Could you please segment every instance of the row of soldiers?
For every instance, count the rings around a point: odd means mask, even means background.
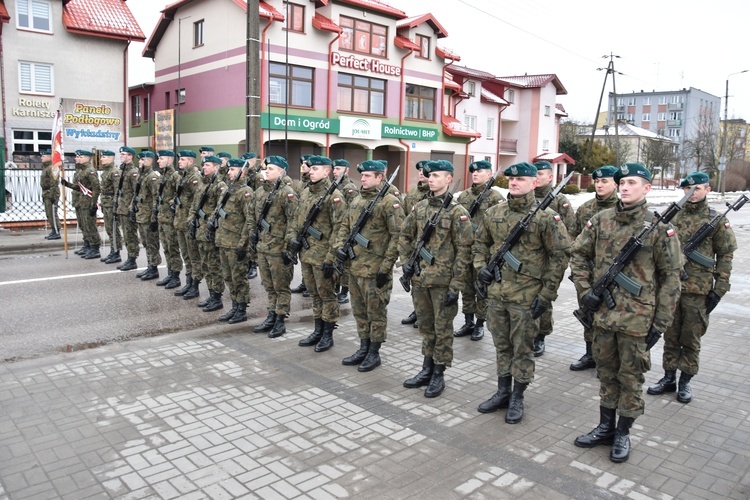
[[[489,188],[494,179],[489,162],[473,162],[470,167],[473,185],[454,201],[452,195],[453,165],[446,161],[419,162],[420,183],[403,198],[386,180],[386,163],[369,159],[357,165],[362,184],[358,190],[347,178],[348,163],[316,155],[301,159],[309,177],[297,184],[288,177],[286,158],[271,155],[262,161],[263,175],[245,169],[253,158],[229,160],[224,174],[220,157],[204,154],[202,178],[195,171],[195,152],[182,150],[172,192],[161,193],[175,212],[174,222],[187,272],[188,285],[177,293],[187,298],[197,297],[200,280],[205,276],[210,294],[203,311],[222,309],[221,296],[226,282],[232,298],[232,309],[218,319],[234,322],[247,321],[247,259],[257,260],[268,299],[268,316],[252,330],[276,337],[285,334],[284,320],[289,314],[293,268],[298,259],[313,303],[314,330],[298,343],[321,352],[330,349],[339,314],[336,283],[345,272],[360,341],[359,349],[341,362],[367,372],[380,365],[380,346],[386,339],[386,311],[393,285],[393,268],[399,259],[403,266],[402,284],[411,291],[422,341],[423,369],[403,383],[406,388],[426,387],[425,397],[438,397],[445,388],[444,371],[453,362],[453,337],[470,336],[474,341],[482,338],[485,320],[496,347],[498,390],[477,408],[483,414],[507,408],[505,421],[512,424],[522,421],[524,393],[535,377],[534,357],[544,353],[544,339],[552,330],[552,306],[568,263],[581,305],[593,314],[593,322],[584,332],[585,354],[570,370],[596,368],[600,381],[600,423],[593,431],[576,439],[576,446],[612,445],[610,459],[620,463],[630,456],[629,428],[646,407],[640,393],[646,372],[650,369],[650,347],[665,333],[664,378],[649,388],[649,393],[677,392],[681,403],[693,398],[689,382],[697,372],[701,338],[708,325],[708,315],[728,289],[735,240],[729,224],[724,218],[696,251],[711,261],[683,259],[680,247],[704,223],[717,217],[707,205],[708,177],[696,172],[683,180],[683,188],[695,188],[685,210],[661,230],[650,233],[643,249],[623,272],[640,285],[639,295],[616,285],[603,297],[591,291],[594,283],[612,263],[621,248],[647,222],[654,222],[644,200],[651,187],[651,172],[638,163],[598,168],[593,175],[597,195],[575,213],[566,197],[552,191],[552,170],[548,162],[514,164],[503,172],[510,182],[508,200]],[[140,179],[156,194],[160,176],[148,171],[147,153],[142,153]],[[511,252],[506,251],[499,266],[495,257],[524,218],[529,219]],[[465,323],[456,333],[452,327],[462,293]],[[154,258],[147,248],[150,263],[142,278],[158,272],[158,246]],[[163,224],[153,216],[140,224],[154,234]],[[180,262],[171,263],[168,256],[168,277],[179,279]],[[554,195],[549,207],[539,211],[540,200]],[[190,245],[197,246],[197,260],[190,259]]]

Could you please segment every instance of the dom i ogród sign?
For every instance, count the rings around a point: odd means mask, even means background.
[[[438,141],[440,132],[436,129],[384,123],[380,120],[352,117],[343,117],[339,120],[333,119],[310,117],[296,115],[270,114],[265,113],[260,116],[262,129],[284,130],[286,125],[286,130],[305,132],[315,132],[335,134],[341,137],[377,140],[381,138],[396,138],[427,141]]]

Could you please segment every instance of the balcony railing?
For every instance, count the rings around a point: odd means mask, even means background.
[[[504,152],[510,152],[517,153],[517,144],[518,140],[512,139],[500,139],[500,150]]]
[[[683,103],[669,103],[668,105],[668,109],[671,110],[679,110],[683,109]]]
[[[681,127],[682,125],[682,120],[667,120],[667,126],[672,127]]]

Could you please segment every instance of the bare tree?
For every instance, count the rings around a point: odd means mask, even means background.
[[[670,171],[675,158],[673,151],[674,143],[666,138],[662,139],[645,140],[641,145],[642,163],[653,172],[658,172],[662,181],[665,173]]]
[[[742,119],[731,119],[733,120],[723,121],[720,132],[721,147],[720,154],[726,157],[728,163],[735,159],[744,159],[745,155],[746,137],[747,123]]]
[[[681,158],[686,169],[686,172],[702,170],[712,175],[716,172],[718,161],[718,152],[719,138],[718,127],[716,117],[706,110],[700,113],[696,119],[697,121],[696,126],[692,135],[685,138],[683,142]]]

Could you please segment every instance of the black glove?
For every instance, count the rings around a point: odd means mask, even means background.
[[[72,187],[72,184],[64,178],[62,178],[61,181],[61,185],[65,186],[66,187]]]
[[[549,305],[544,299],[539,296],[537,296],[533,301],[530,308],[532,317],[532,319],[537,319],[548,309]]]
[[[389,273],[383,273],[379,271],[378,271],[376,275],[376,287],[378,288],[382,288],[388,283],[390,275]]]
[[[603,299],[600,297],[595,295],[592,290],[585,294],[581,300],[581,304],[588,309],[592,311],[598,311]]]
[[[302,242],[295,237],[291,242],[289,246],[290,251],[295,254],[299,253],[303,246]]]
[[[487,286],[491,284],[494,279],[494,275],[492,271],[491,271],[485,266],[478,272],[477,279],[482,283]]]
[[[333,264],[328,263],[324,263],[322,266],[323,276],[326,279],[331,279],[333,276],[334,272],[334,268]]]
[[[282,253],[281,257],[282,257],[283,264],[288,266],[289,265],[290,265],[292,261],[290,259],[287,255],[286,253]]]
[[[342,249],[340,249],[336,251],[336,258],[339,262],[344,263],[347,259],[348,261],[348,256],[346,252]]]
[[[661,337],[662,333],[660,332],[652,325],[650,328],[646,338],[647,350],[650,350],[658,341]]]
[[[249,239],[254,248],[258,243],[260,238],[258,233],[257,231],[253,231],[250,235]]]
[[[136,223],[136,211],[131,209],[128,213],[128,217],[131,222]]]
[[[443,306],[448,307],[453,305],[457,303],[458,299],[458,294],[455,293],[449,289],[446,293],[443,302]]]
[[[89,209],[89,214],[91,217],[95,217],[97,213],[97,207],[96,205],[92,205]]]
[[[236,256],[238,261],[243,261],[246,259],[247,255],[247,250],[244,248],[237,248],[235,251]]]
[[[712,290],[707,294],[705,302],[707,313],[708,315],[713,311],[720,301],[722,299]]]
[[[157,232],[158,230],[158,223],[157,221],[153,221],[149,223],[149,231],[152,232]]]
[[[415,271],[416,270],[414,266],[408,263],[405,263],[402,267],[403,275],[407,277],[411,277],[414,275]]]

